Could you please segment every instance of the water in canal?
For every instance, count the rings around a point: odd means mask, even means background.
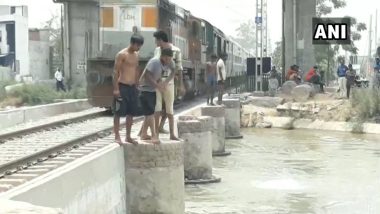
[[[298,213],[306,214],[310,213],[357,214],[372,213],[380,214],[380,137],[375,135],[356,135],[345,133],[294,130],[290,131],[275,129],[248,129],[243,131],[244,139],[227,141],[226,149],[232,152],[232,156],[214,158],[213,174],[222,178],[222,182],[217,184],[186,186],[186,214],[206,214],[260,213],[277,214],[287,213],[291,214]]]

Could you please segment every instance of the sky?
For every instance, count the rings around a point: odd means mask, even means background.
[[[242,23],[250,19],[254,19],[255,15],[255,0],[170,0],[174,3],[190,11],[193,15],[207,20],[227,34],[232,36],[236,36],[236,29]],[[47,21],[55,13],[59,13],[60,9],[60,4],[56,4],[51,0],[0,0],[0,4],[23,4],[28,6],[29,10],[29,28],[41,27],[43,22]],[[344,9],[334,10],[331,16],[341,17],[347,15],[357,18],[359,22],[365,22],[369,27],[370,14],[373,14],[373,29],[375,24],[375,15],[376,7],[378,10],[378,37],[380,37],[380,5],[379,0],[346,0],[347,5]],[[273,48],[275,42],[281,40],[281,12],[282,0],[267,0],[268,4],[268,32]],[[362,32],[362,40],[357,43],[360,55],[368,55],[368,31]]]

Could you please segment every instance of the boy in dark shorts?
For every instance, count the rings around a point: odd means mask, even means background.
[[[162,92],[166,87],[168,85],[161,81],[161,74],[168,69],[169,69],[168,65],[171,63],[173,54],[172,50],[169,48],[162,50],[160,58],[152,58],[148,63],[140,79],[140,89],[141,91],[140,98],[143,114],[145,116],[145,120],[143,123],[141,134],[140,136],[142,140],[146,140],[150,139],[147,133],[148,127],[150,128],[152,136],[151,139],[153,144],[159,144],[158,133],[156,133],[154,117],[156,102],[156,89]]]
[[[138,52],[143,44],[144,40],[142,36],[138,35],[132,35],[130,41],[130,45],[126,48],[120,51],[116,56],[115,64],[114,69],[113,90],[113,94],[115,99],[113,103],[113,110],[115,114],[114,119],[114,125],[115,141],[119,144],[123,144],[120,135],[119,131],[120,127],[120,117],[126,116],[126,137],[125,141],[133,144],[137,144],[137,141],[131,138],[131,131],[133,120],[133,116],[135,116],[137,111],[138,91],[136,85],[139,77],[138,68],[139,60],[138,56]]]

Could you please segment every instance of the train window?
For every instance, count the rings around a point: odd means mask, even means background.
[[[11,6],[10,9],[10,14],[15,14],[16,12],[16,7],[15,6]]]
[[[114,27],[114,14],[113,7],[102,7],[101,10],[101,26],[104,27],[110,27],[110,28]]]
[[[145,27],[156,27],[157,23],[157,11],[155,7],[144,7],[142,11],[142,26]]]

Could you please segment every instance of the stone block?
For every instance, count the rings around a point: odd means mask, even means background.
[[[201,123],[203,132],[204,131],[211,131],[213,127],[213,121],[214,121],[212,117],[208,116],[200,116],[197,118]]]
[[[225,99],[224,101],[223,99],[223,104],[226,109],[233,108],[241,109],[240,108],[240,100],[238,99]]]
[[[208,106],[206,107],[201,107],[201,115],[204,116],[219,117],[223,117],[223,119],[225,115],[225,111],[224,107],[220,106]]]
[[[287,81],[282,85],[281,90],[282,93],[287,95],[291,95],[292,90],[298,85],[293,81]]]
[[[274,108],[281,104],[283,104],[285,101],[285,99],[278,97],[250,97],[248,102],[246,103],[248,104],[256,106],[270,108]]]
[[[225,150],[225,118],[223,117],[219,117],[221,118],[214,118],[213,125],[213,130],[211,131],[212,137],[212,142],[213,152],[224,152]]]
[[[124,152],[126,159],[126,167],[137,168],[149,168],[153,165],[152,162],[156,163],[157,162],[163,167],[170,167],[172,163],[169,161],[173,159],[179,161],[183,160],[183,142],[177,141],[161,140],[161,145],[154,145],[150,143],[146,143],[141,140],[138,145],[128,144],[124,145]],[[172,151],[179,151],[173,155]],[[175,164],[176,167],[178,164]]]
[[[198,120],[194,120],[180,121],[181,120],[177,121],[178,132],[179,134],[184,133],[194,133],[201,132],[202,130],[202,126],[200,121]]]
[[[292,90],[291,94],[295,100],[300,102],[305,101],[307,101],[310,96],[311,98],[312,92],[313,94],[313,89],[310,85],[304,84],[296,87]]]
[[[264,97],[265,96],[265,92],[261,91],[254,91],[252,94],[252,96],[260,97]]]
[[[184,143],[178,141],[162,140],[161,145],[145,144],[141,141],[139,145],[125,145],[124,148],[126,165],[125,168],[126,194],[126,206],[127,214],[166,213],[184,213],[185,209],[184,202],[184,178],[183,155]],[[145,152],[134,156],[133,152],[138,150],[138,146],[146,150]],[[149,162],[144,160],[152,158]],[[152,164],[154,161],[154,167]]]
[[[212,153],[211,132],[209,131],[203,131],[205,132],[193,133],[183,133],[178,136],[185,140],[184,149],[184,162],[185,178],[190,180],[207,179],[212,179]]]

